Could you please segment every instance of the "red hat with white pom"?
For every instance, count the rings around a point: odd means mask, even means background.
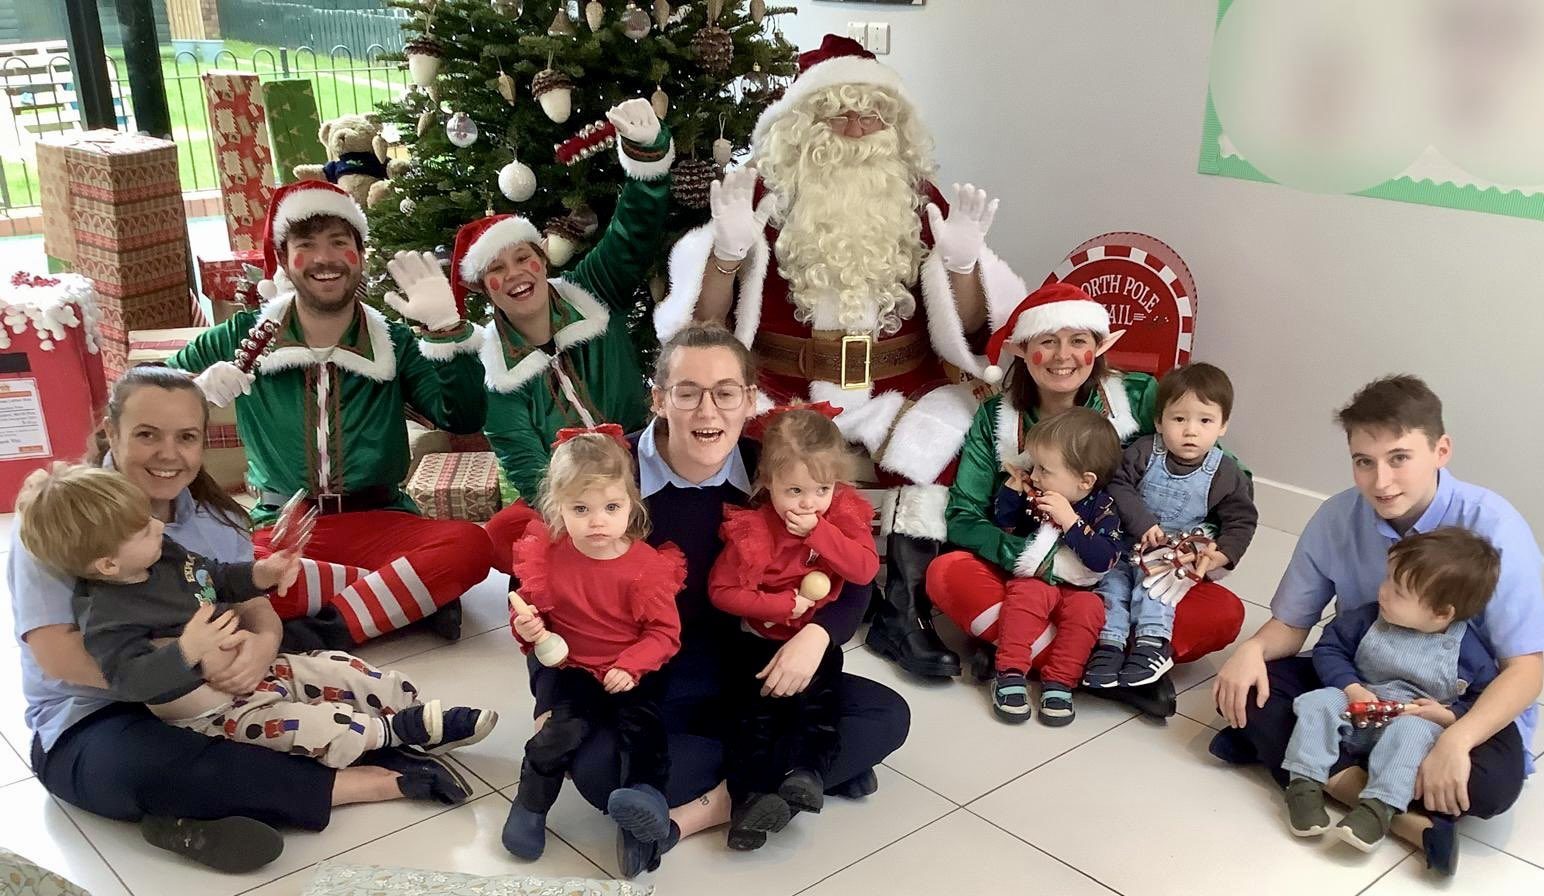
[[[909,106],[914,106],[896,70],[878,61],[875,55],[852,38],[828,33],[817,48],[800,54],[798,58],[799,73],[778,100],[767,107],[759,117],[751,136],[753,145],[760,145],[773,122],[781,118],[805,100],[825,88],[851,84],[865,84],[883,89]]]
[[[451,260],[453,277],[452,290],[459,307],[464,307],[468,291],[478,288],[483,275],[502,250],[512,246],[528,242],[540,246],[542,239],[541,232],[526,218],[512,213],[485,217],[462,226],[457,231]]]
[[[990,363],[983,373],[983,379],[996,385],[1003,377],[1002,355],[1006,343],[1023,344],[1039,335],[1069,328],[1094,332],[1101,340],[1096,354],[1103,354],[1116,340],[1111,338],[1109,314],[1105,306],[1091,298],[1084,290],[1063,282],[1045,284],[1025,298],[1010,315],[1004,325],[994,332],[987,344],[986,356]]]
[[[296,223],[316,217],[329,216],[342,219],[356,232],[362,245],[367,239],[369,227],[364,212],[346,191],[329,182],[307,180],[279,187],[271,196],[266,217],[263,266],[264,284],[259,284],[259,291],[266,298],[272,298],[289,284],[279,266],[279,249]]]

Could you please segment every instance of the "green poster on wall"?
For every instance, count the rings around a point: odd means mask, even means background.
[[[1544,70],[1544,5],[1533,0],[1291,0],[1219,0],[1199,172],[1273,183],[1313,192],[1343,193],[1544,220]]]

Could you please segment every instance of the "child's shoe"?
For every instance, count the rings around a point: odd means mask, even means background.
[[[1086,666],[1082,683],[1083,687],[1095,689],[1113,688],[1120,684],[1119,678],[1125,659],[1123,646],[1105,642],[1100,642],[1093,651]]]
[[[793,771],[785,778],[778,790],[778,796],[782,798],[791,810],[819,814],[823,807],[825,785],[821,776],[813,770],[802,768]]]
[[[1026,676],[1016,671],[1001,671],[996,676],[992,693],[993,712],[1003,721],[1016,724],[1026,721],[1030,718],[1031,710],[1028,697],[1029,693]]]
[[[406,708],[389,717],[391,746],[420,746],[437,753],[479,742],[492,731],[499,718],[495,710],[455,706],[445,711],[437,699],[427,703]]]
[[[791,818],[791,811],[787,803],[777,794],[752,794],[737,802],[733,809],[727,839],[728,848],[741,851],[758,849],[765,844],[768,833],[775,833],[784,829]]]
[[[1328,831],[1332,820],[1327,812],[1323,784],[1307,778],[1294,777],[1285,790],[1285,800],[1288,812],[1289,828],[1294,835],[1301,837],[1318,836]]]
[[[1042,682],[1042,693],[1040,703],[1039,720],[1042,724],[1053,727],[1061,727],[1069,724],[1076,718],[1071,687],[1063,684],[1051,682]]]
[[[1376,799],[1363,799],[1333,828],[1341,839],[1364,852],[1372,852],[1388,832],[1396,809]]]
[[[1119,673],[1118,682],[1121,687],[1137,687],[1153,683],[1173,668],[1172,647],[1169,639],[1155,636],[1138,636]]]
[[[545,842],[545,814],[526,809],[517,802],[512,806],[502,832],[502,843],[509,852],[517,857],[533,861],[540,858],[544,850]]]

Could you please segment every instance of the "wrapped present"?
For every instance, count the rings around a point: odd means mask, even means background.
[[[263,83],[261,87],[267,120],[269,142],[276,173],[276,183],[283,184],[295,182],[294,167],[303,164],[319,164],[327,161],[327,154],[318,137],[320,126],[317,105],[311,81],[307,79],[279,79]]]
[[[424,456],[409,477],[404,489],[425,516],[437,519],[455,519],[486,523],[501,507],[496,457],[490,452],[470,453],[437,453]]]
[[[219,484],[230,493],[245,492],[247,463],[244,447],[237,429],[234,406],[223,408],[211,406],[209,410],[204,467]],[[127,366],[163,363],[204,330],[198,326],[166,329],[136,330],[128,335]]]
[[[260,301],[247,274],[248,265],[260,269],[263,263],[261,252],[250,250],[211,255],[201,255],[196,259],[201,294],[211,301],[216,323],[221,322],[237,309],[248,308],[255,310]]]
[[[236,250],[261,250],[268,201],[274,185],[272,157],[269,147],[265,110],[261,99],[258,74],[213,70],[202,75],[208,111],[215,163],[232,248]]]
[[[88,279],[71,273],[49,278],[17,273],[0,281],[0,344],[5,363],[0,366],[0,512],[11,513],[20,485],[30,473],[54,460],[75,460],[82,456],[106,398],[106,386],[97,339],[96,295]]]

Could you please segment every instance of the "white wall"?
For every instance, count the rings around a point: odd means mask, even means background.
[[[1198,284],[1197,357],[1225,368],[1239,395],[1228,443],[1260,476],[1326,494],[1351,484],[1344,442],[1330,416],[1364,382],[1389,372],[1417,372],[1445,399],[1458,476],[1501,491],[1544,534],[1544,224],[1506,217],[1346,196],[1328,196],[1197,173],[1215,0],[930,0],[924,8],[798,0],[799,13],[779,20],[790,41],[809,49],[827,32],[845,33],[848,20],[892,22],[891,54],[881,59],[901,70],[937,141],[941,183],[971,180],[1003,199],[990,242],[1033,285],[1082,240],[1106,231],[1135,230],[1158,236],[1184,256]]]

